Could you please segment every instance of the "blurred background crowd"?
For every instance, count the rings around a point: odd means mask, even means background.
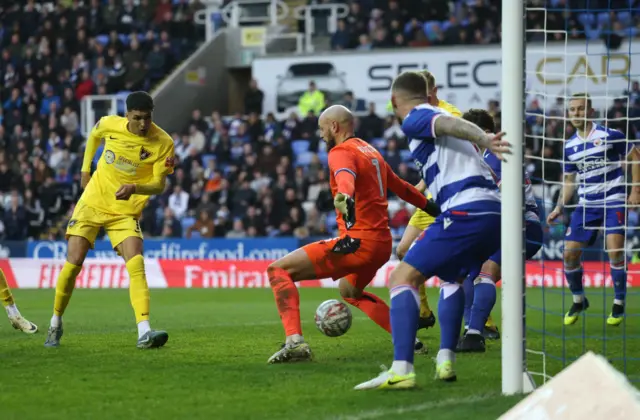
[[[204,40],[203,26],[194,24],[193,15],[204,6],[199,0],[72,0],[53,3],[28,0],[0,4],[0,238],[12,241],[33,238],[61,239],[79,192],[78,182],[85,141],[80,131],[81,103],[83,96],[151,89]],[[152,198],[140,221],[146,236],[168,237],[331,236],[336,226],[328,180],[326,148],[317,133],[317,116],[328,104],[319,85],[312,84],[300,100],[298,111],[281,118],[263,112],[263,96],[259,86],[253,82],[244,99],[245,111],[232,116],[206,115],[196,108],[182,130],[173,134],[179,164],[164,194]],[[497,43],[500,39],[499,0],[361,0],[347,2],[349,14],[329,36],[332,49],[370,49],[418,46]],[[628,0],[591,0],[589,7],[603,10],[597,13],[570,12],[586,8],[585,0],[535,0],[530,3],[548,7],[547,12],[528,13],[529,28],[567,29],[572,38],[605,39],[612,44],[636,35],[640,20],[632,12],[605,12],[608,8],[634,10]],[[565,105],[561,102],[546,110],[534,99],[527,108],[527,155],[545,157],[526,159],[534,183],[561,181],[562,142],[543,139],[563,139],[572,134],[572,126],[565,121]],[[419,179],[406,150],[406,141],[396,120],[387,109],[377,109],[364,98],[355,98],[348,92],[341,103],[359,113],[356,134],[378,147],[397,174],[415,185]],[[640,85],[636,81],[607,108],[597,112],[632,138],[640,138]],[[395,200],[391,205],[391,227],[400,236],[412,210]],[[494,101],[486,106],[500,123],[500,104]],[[327,31],[326,17],[317,16],[316,32]],[[336,2],[329,0],[309,0],[310,5]],[[534,32],[529,40],[541,40]]]

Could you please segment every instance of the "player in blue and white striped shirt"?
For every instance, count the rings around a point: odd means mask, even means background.
[[[392,88],[392,103],[397,116],[403,120],[402,130],[410,140],[409,148],[426,184],[441,212],[434,222],[416,241],[390,276],[391,308],[390,312],[394,351],[394,360],[390,370],[369,381],[358,385],[355,389],[402,389],[414,387],[416,382],[413,366],[415,340],[419,315],[418,286],[431,276],[438,276],[442,281],[438,314],[441,333],[440,349],[437,356],[436,372],[439,379],[449,381],[456,379],[453,363],[463,318],[464,295],[460,282],[471,273],[479,273],[483,263],[500,248],[500,194],[490,169],[472,143],[490,150],[501,160],[503,153],[510,153],[510,144],[501,139],[504,133],[492,134],[486,133],[475,124],[453,116],[442,109],[429,105],[427,94],[429,90],[424,77],[414,72],[405,72],[395,79]]]
[[[570,225],[567,229],[564,256],[565,275],[573,297],[573,305],[564,317],[564,325],[571,325],[576,322],[580,313],[589,308],[589,301],[584,297],[583,280],[583,271],[580,258],[583,246],[593,244],[600,228],[604,228],[615,297],[611,312],[607,320],[608,325],[618,326],[624,319],[627,275],[625,268],[625,223],[626,217],[625,200],[627,202],[623,161],[640,161],[640,153],[633,142],[628,141],[622,132],[595,124],[591,120],[593,113],[591,99],[585,93],[573,95],[569,102],[568,112],[570,120],[577,132],[565,143],[564,173],[564,184],[556,208],[548,215],[547,222],[552,223],[561,215],[564,206],[570,201],[578,185],[579,204],[571,217]],[[640,203],[640,165],[634,164],[632,168],[633,186],[628,202],[633,205]]]

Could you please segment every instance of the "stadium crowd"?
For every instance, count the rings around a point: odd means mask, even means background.
[[[160,0],[90,2],[86,7],[75,1],[49,9],[32,0],[23,5],[15,5],[2,10],[0,73],[3,79],[0,118],[0,183],[1,213],[0,236],[7,241],[31,238],[61,239],[79,193],[78,183],[84,144],[79,128],[80,100],[86,95],[149,88],[166,74],[200,39],[199,29],[190,20],[200,6],[199,2]],[[178,165],[165,194],[151,198],[140,222],[147,237],[327,236],[336,228],[326,166],[327,154],[317,132],[317,112],[292,114],[279,122],[274,114],[262,115],[262,92],[254,82],[245,97],[246,112],[225,119],[217,111],[206,117],[196,109],[182,132],[171,133],[175,140]],[[499,16],[496,1],[443,2],[432,1],[366,0],[350,3],[351,13],[345,22],[349,28],[359,28],[375,37],[390,28],[399,28],[415,37],[425,36],[430,44],[465,42],[456,36],[433,39],[427,30],[427,22],[444,21],[482,33],[484,40],[497,41],[499,23],[490,16]],[[540,137],[562,139],[571,134],[571,125],[563,123],[563,103],[544,111],[537,102],[532,100],[527,119],[528,156],[544,156],[546,160],[528,159],[528,168],[535,182],[561,180],[561,141],[545,142]],[[406,142],[396,119],[370,105],[364,116],[358,118],[357,135],[379,147],[394,170],[410,183],[419,180],[406,151]],[[637,82],[621,96],[606,113],[612,122],[635,137],[640,135],[640,87]],[[395,234],[399,236],[412,213],[402,203],[394,203],[390,222]],[[500,104],[492,101],[487,106],[499,123]],[[354,40],[363,34],[351,33],[343,48],[355,47]],[[346,96],[343,103],[348,106],[367,99]],[[419,2],[421,13],[411,11]],[[631,108],[627,126],[627,102]]]
[[[57,225],[66,208],[77,196],[77,184],[80,161],[78,155],[84,140],[80,133],[80,102],[84,96],[144,89],[148,90],[194,50],[203,35],[200,25],[193,25],[193,14],[203,6],[199,1],[136,0],[46,1],[24,0],[0,5],[0,141],[0,191],[3,201],[0,234],[4,239],[15,240],[38,237]]]
[[[349,9],[347,16],[339,21],[337,31],[331,34],[331,47],[335,50],[355,49],[364,50],[383,48],[424,47],[436,45],[480,45],[500,42],[501,30],[501,0],[308,0],[309,5],[340,3],[347,5]],[[564,40],[565,36],[561,31],[566,31],[570,39],[597,39],[603,37],[614,46],[623,38],[637,36],[639,20],[637,0],[528,0],[526,5],[533,9],[527,12],[527,28],[534,30],[527,34],[527,41]],[[326,10],[319,9],[314,14],[316,32],[326,30]]]

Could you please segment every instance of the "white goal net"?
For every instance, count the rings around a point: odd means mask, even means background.
[[[579,1],[527,1],[524,11],[525,66],[523,165],[530,175],[544,230],[542,249],[525,267],[524,324],[525,368],[539,385],[588,351],[599,353],[633,381],[640,381],[640,300],[636,291],[640,284],[640,250],[639,209],[626,202],[632,190],[633,148],[640,138],[640,41],[638,30],[640,11],[634,1],[601,0]],[[547,224],[546,219],[560,200],[566,205],[554,224]],[[564,186],[573,179],[574,195],[563,198]],[[625,312],[624,320],[610,319],[621,317],[614,305],[622,301]],[[585,308],[585,300],[589,302],[589,308],[575,315],[575,303]],[[626,296],[622,299],[624,287],[619,284],[626,277]],[[576,285],[582,279],[583,291]]]

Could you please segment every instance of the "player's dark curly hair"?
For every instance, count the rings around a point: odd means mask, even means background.
[[[490,132],[495,133],[496,127],[495,122],[493,118],[489,113],[489,112],[483,109],[471,109],[464,113],[462,118],[477,125],[482,129]]]
[[[141,91],[133,92],[127,96],[126,102],[127,112],[136,111],[151,112],[154,108],[154,104],[153,99],[147,92]]]

